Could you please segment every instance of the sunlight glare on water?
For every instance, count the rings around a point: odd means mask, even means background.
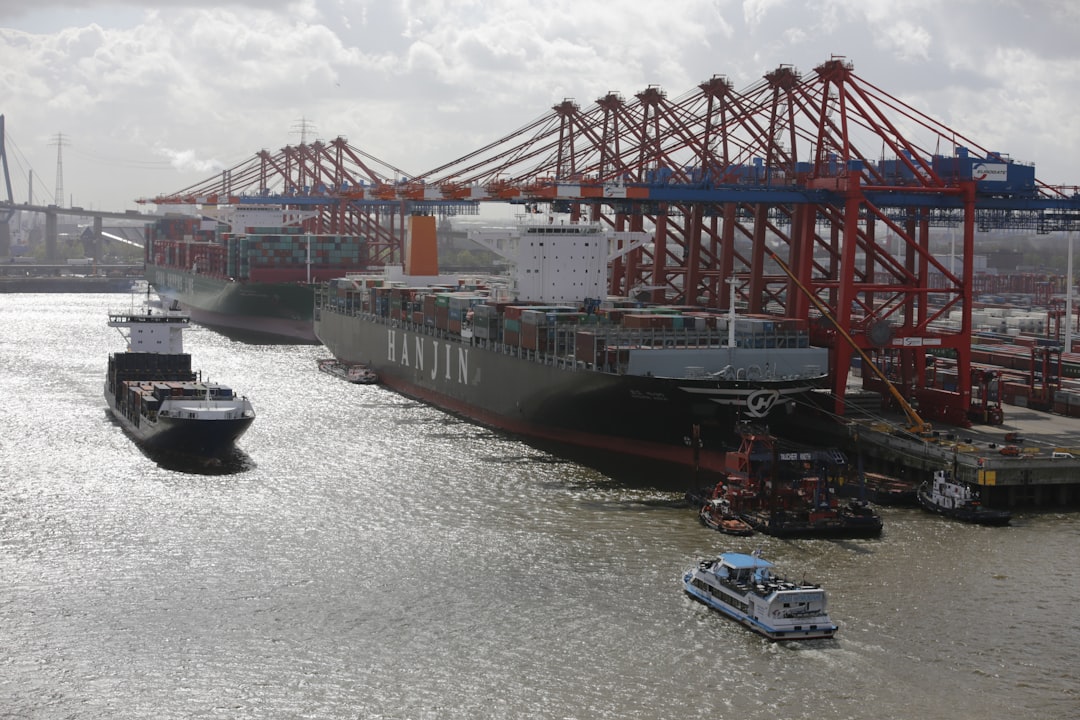
[[[1010,528],[984,528],[952,523],[914,509],[885,509],[882,539],[832,542],[729,539],[703,528],[682,501],[682,488],[630,481],[464,421],[377,386],[353,386],[315,370],[321,347],[245,344],[197,327],[184,338],[196,368],[252,398],[259,415],[231,464],[200,468],[160,464],[140,451],[106,415],[102,387],[108,353],[122,348],[119,334],[105,325],[107,309],[123,309],[124,297],[102,295],[5,295],[0,298],[0,384],[5,400],[0,497],[0,658],[0,715],[39,718],[658,718],[972,718],[1071,717],[1080,705],[1080,621],[1068,610],[1080,590],[1076,560],[1080,529],[1073,515],[1019,515]],[[681,573],[703,556],[756,547],[785,571],[824,584],[841,633],[833,640],[773,645],[691,600],[681,592]]]

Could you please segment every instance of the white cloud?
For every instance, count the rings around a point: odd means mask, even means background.
[[[781,7],[785,4],[785,0],[744,0],[743,5],[743,14],[747,25],[751,27],[755,27],[764,23],[769,13],[773,10]]]
[[[178,150],[163,147],[156,150],[160,155],[168,159],[170,165],[175,169],[181,172],[193,172],[206,175],[210,175],[224,170],[227,166],[219,160],[213,159],[202,159],[197,156],[197,151],[192,149]]]
[[[899,20],[893,24],[887,32],[875,32],[875,38],[879,46],[899,59],[906,61],[930,61],[930,50],[934,39],[931,33],[924,27],[904,20]]]
[[[273,150],[300,139],[293,129],[302,117],[314,123],[323,139],[345,134],[356,146],[415,173],[448,162],[547,113],[552,105],[570,97],[583,107],[612,90],[628,98],[655,83],[674,99],[716,74],[727,75],[737,89],[746,87],[780,65],[792,65],[805,76],[835,53],[852,61],[858,75],[968,135],[984,134],[995,148],[1039,163],[1039,175],[1057,182],[1079,181],[1068,158],[1076,156],[1080,15],[1069,2],[885,0],[676,0],[662,5],[645,0],[565,0],[458,2],[444,0],[319,0],[217,3],[205,0],[3,3],[0,15],[0,94],[10,142],[50,189],[57,151],[48,141],[60,131],[70,138],[64,186],[85,205],[125,207],[136,197],[182,189],[265,148]]]

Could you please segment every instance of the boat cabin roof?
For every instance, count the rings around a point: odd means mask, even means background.
[[[774,564],[759,557],[748,554],[731,552],[722,554],[720,559],[725,564],[737,570],[741,570],[773,567]]]

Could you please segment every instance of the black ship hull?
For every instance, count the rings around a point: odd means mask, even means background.
[[[223,457],[234,450],[237,441],[248,429],[256,416],[249,402],[236,396],[230,388],[214,383],[201,383],[191,367],[191,356],[185,353],[128,352],[110,354],[104,389],[104,396],[111,414],[130,437],[144,449],[186,456],[212,458]],[[138,320],[155,321],[156,316],[119,316],[112,319],[117,323],[136,324]]]
[[[213,458],[226,456],[235,449],[237,441],[249,428],[255,418],[248,417],[231,420],[218,420],[212,421],[177,418],[161,418],[152,424],[144,422],[135,423],[121,412],[107,395],[110,413],[133,440],[147,450],[187,456]]]
[[[208,327],[241,333],[246,333],[289,342],[313,344],[317,342],[312,325],[312,310],[314,302],[313,285],[305,282],[244,282],[149,264],[146,267],[146,280],[163,301],[177,301],[195,322]]]
[[[767,381],[668,378],[603,372],[583,368],[572,359],[547,357],[502,344],[468,340],[430,328],[367,314],[352,314],[316,308],[314,324],[316,337],[342,362],[364,364],[377,373],[383,385],[485,425],[541,440],[719,472],[723,469],[724,454],[735,438],[734,427],[757,396],[778,405],[768,422],[781,421],[795,399],[817,386],[817,381],[807,378]]]
[[[883,529],[883,522],[879,516],[841,516],[818,520],[813,520],[782,513],[757,512],[743,514],[742,518],[757,532],[780,538],[801,539],[858,539],[879,537]]]

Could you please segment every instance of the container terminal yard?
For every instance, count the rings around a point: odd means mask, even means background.
[[[933,118],[927,108],[913,108],[858,74],[853,64],[836,55],[806,73],[784,64],[740,90],[724,75],[715,75],[673,98],[654,85],[626,97],[613,91],[584,106],[567,98],[521,129],[424,172],[409,173],[339,138],[260,152],[199,184],[139,201],[202,216],[203,221],[185,237],[160,239],[161,257],[147,254],[148,265],[178,258],[207,278],[208,264],[192,262],[224,239],[214,218],[222,207],[279,208],[313,246],[325,236],[361,245],[369,268],[408,264],[409,219],[418,214],[467,221],[485,203],[516,203],[523,213],[602,224],[615,233],[648,233],[651,242],[615,247],[608,270],[607,295],[726,312],[732,303],[743,313],[804,323],[811,328],[810,344],[829,349],[829,376],[819,410],[838,420],[828,441],[855,443],[868,462],[923,475],[947,462],[961,478],[983,487],[987,504],[1053,506],[1076,504],[1078,497],[1080,422],[1073,411],[1072,304],[1064,281],[1033,277],[1011,286],[979,264],[984,245],[1023,235],[1069,244],[1080,225],[1079,187],[1040,182],[1034,161],[1017,159]],[[1036,307],[1020,318],[1009,294],[1019,291]],[[222,277],[220,283],[242,283],[244,278]]]

